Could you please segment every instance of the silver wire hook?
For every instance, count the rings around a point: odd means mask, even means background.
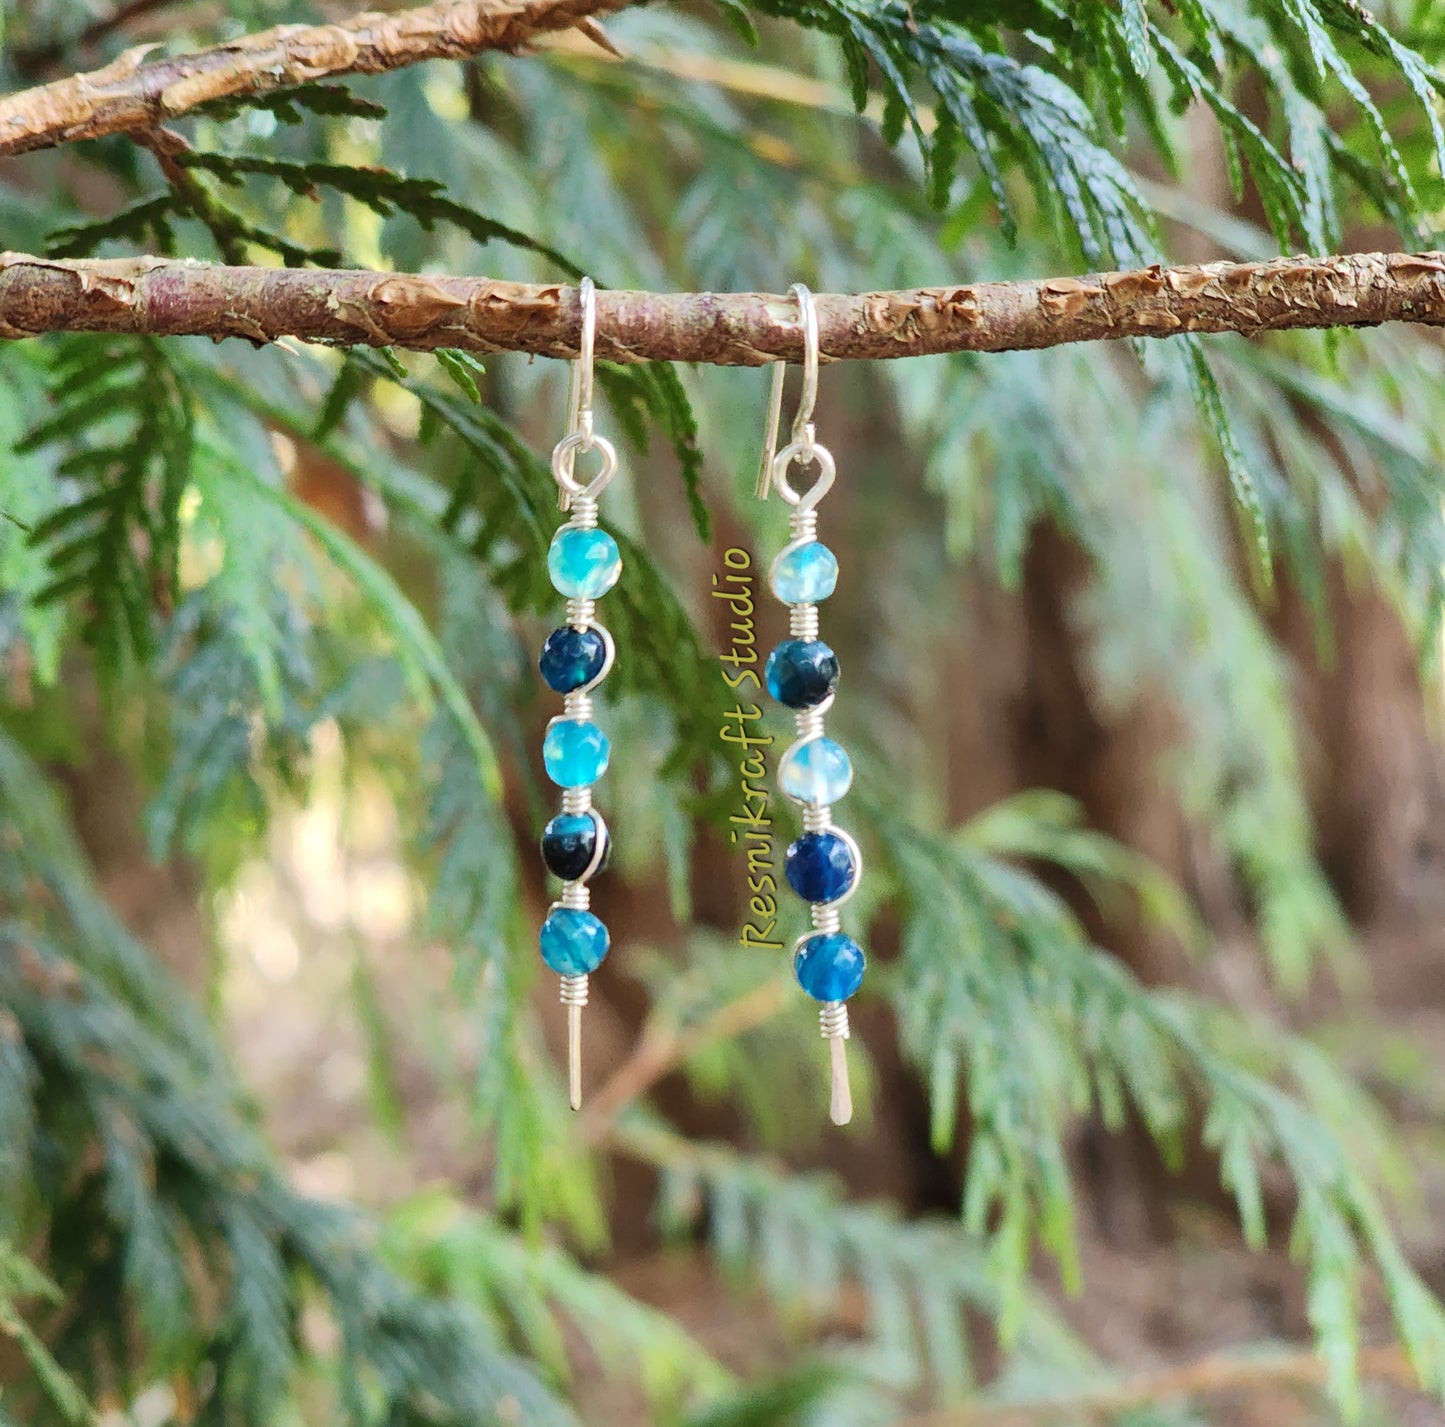
[[[596,324],[596,295],[593,280],[587,275],[579,280],[578,295],[581,312],[578,356],[573,363],[569,375],[567,432],[565,449],[559,447],[559,510],[570,511],[574,485],[575,455],[577,451],[590,451],[593,446],[594,357]]]
[[[791,446],[804,458],[811,457],[816,431],[812,419],[817,396],[820,353],[819,329],[813,296],[806,284],[794,283],[788,291],[797,300],[804,341],[803,385],[793,422]],[[777,452],[786,364],[779,358],[774,365],[764,450],[758,476],[756,492],[759,499],[767,500],[773,481],[773,470]]]

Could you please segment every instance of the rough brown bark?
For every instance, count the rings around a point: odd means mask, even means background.
[[[380,73],[431,59],[468,57],[484,50],[515,50],[538,34],[566,29],[625,6],[630,0],[439,0],[434,4],[392,14],[367,13],[341,23],[314,26],[284,25],[192,54],[145,62],[146,46],[131,49],[103,69],[59,80],[0,100],[0,155],[11,155],[105,135],[148,129],[214,100],[295,86],[336,75]]]
[[[1048,279],[816,297],[822,350],[825,358],[881,359],[968,350],[998,351],[1191,332],[1257,333],[1285,329],[1376,325],[1391,321],[1445,325],[1445,253],[1403,254],[1366,253],[1325,258],[1285,258],[1259,263],[1215,263]],[[245,338],[260,343],[287,336],[329,344],[523,351],[560,358],[576,356],[579,314],[576,290],[559,285],[525,285],[476,277],[422,276],[361,271],[231,267],[154,258],[60,261],[4,252],[0,257],[0,337],[14,339],[60,330]],[[764,294],[665,294],[615,291],[598,293],[597,354],[617,362],[668,360],[731,365],[759,365],[775,358],[801,360],[801,337],[792,297]]]

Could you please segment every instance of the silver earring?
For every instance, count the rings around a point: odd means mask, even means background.
[[[567,598],[566,623],[547,637],[539,661],[540,674],[551,689],[564,695],[563,713],[549,722],[542,749],[547,776],[563,790],[561,812],[548,822],[540,844],[544,863],[564,883],[539,932],[542,960],[561,977],[560,996],[568,1011],[569,1100],[574,1111],[581,1105],[581,1011],[587,1005],[589,977],[608,953],[611,939],[604,923],[590,911],[590,879],[605,867],[611,845],[607,826],[592,800],[592,787],[608,769],[610,741],[593,720],[592,691],[604,681],[616,658],[612,635],[595,617],[595,600],[615,586],[622,568],[616,540],[598,527],[598,499],[617,472],[617,454],[611,442],[594,432],[593,388],[596,300],[592,279],[583,277],[578,291],[581,310],[579,354],[570,374],[568,430],[553,450],[552,471],[559,490],[559,508],[572,516],[555,534],[548,552],[548,569],[553,587]],[[575,478],[577,456],[596,452],[601,464],[598,472],[585,486]]]
[[[846,1001],[859,989],[866,969],[863,948],[841,929],[840,909],[857,890],[862,872],[862,855],[852,835],[833,824],[831,805],[848,793],[854,774],[846,751],[824,733],[824,718],[834,699],[840,670],[835,653],[819,637],[819,603],[833,594],[839,573],[835,555],[817,539],[817,505],[835,482],[836,466],[832,454],[817,441],[812,417],[817,393],[819,358],[818,323],[812,295],[802,283],[790,288],[798,303],[805,348],[803,389],[788,445],[777,451],[785,364],[775,365],[764,454],[756,494],[765,500],[773,487],[791,507],[790,540],[771,563],[769,578],[773,593],[790,608],[790,638],[772,650],[764,671],[769,694],[795,713],[797,737],[778,762],[778,783],[783,794],[801,806],[804,832],[785,852],[784,874],[791,888],[810,905],[812,930],[797,938],[793,953],[793,970],[805,993],[821,1003],[820,1028],[831,1049],[831,1120],[841,1126],[851,1119],[852,1107],[845,1048],[850,1031]],[[811,485],[799,493],[789,475],[815,472]]]

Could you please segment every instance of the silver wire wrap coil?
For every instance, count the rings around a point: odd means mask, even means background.
[[[849,1013],[845,1002],[825,1002],[820,1006],[819,1019],[821,1036],[825,1039],[848,1039],[850,1035]]]
[[[814,934],[835,934],[841,931],[840,898],[832,903],[810,903],[810,914]]]
[[[561,1004],[568,1006],[584,1007],[588,1004],[589,994],[589,978],[587,974],[578,975],[562,975],[559,986]]]
[[[598,502],[595,496],[580,494],[572,496],[570,508],[571,518],[560,529],[595,529],[598,524]]]
[[[790,633],[794,639],[807,642],[817,641],[819,637],[819,611],[816,604],[804,603],[790,606]]]
[[[590,910],[590,889],[585,881],[575,880],[563,884],[558,904],[562,907],[573,910]]]

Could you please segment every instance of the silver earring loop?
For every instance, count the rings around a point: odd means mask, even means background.
[[[763,457],[760,466],[756,493],[759,499],[766,499],[774,484],[790,504],[797,506],[816,490],[816,494],[803,509],[811,509],[831,485],[835,469],[831,458],[816,444],[813,417],[817,394],[820,359],[820,336],[815,303],[808,286],[796,282],[788,290],[798,303],[798,316],[804,340],[803,384],[798,407],[792,423],[790,444],[779,453],[778,442],[786,364],[782,359],[774,363]],[[786,478],[787,470],[793,465],[818,464],[820,475],[814,487],[800,498]]]
[[[591,277],[585,276],[579,281],[578,294],[580,311],[578,356],[572,365],[569,380],[567,433],[554,449],[551,467],[559,488],[559,510],[570,511],[574,497],[595,500],[612,480],[617,471],[617,454],[612,444],[594,433],[596,298],[595,286]],[[578,452],[591,452],[595,448],[601,452],[602,468],[585,486],[575,479],[575,460]]]

